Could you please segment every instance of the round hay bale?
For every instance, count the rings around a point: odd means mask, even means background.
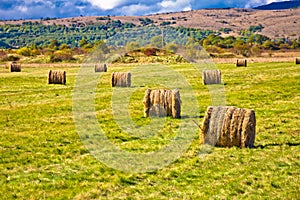
[[[203,70],[202,75],[203,84],[205,85],[216,84],[221,84],[221,71],[219,70]]]
[[[151,90],[149,89],[148,88],[145,92],[144,101],[143,99],[144,109],[144,115],[145,117],[149,117],[149,114],[151,106],[150,98]]]
[[[61,70],[51,70],[49,71],[48,80],[48,84],[66,84],[66,72]]]
[[[178,89],[174,90],[173,90],[171,94],[172,94],[172,117],[175,118],[180,118],[181,109],[181,105],[180,94]]]
[[[152,99],[150,110],[150,116],[165,117],[166,115],[165,103],[164,98],[164,94],[165,94],[164,90],[154,90],[150,92],[153,94],[149,95],[152,97],[151,101]]]
[[[235,146],[243,148],[247,147],[251,148],[254,144],[255,136],[256,119],[254,110],[247,109],[243,109],[230,106],[211,106],[207,108],[207,110],[204,119],[201,134],[201,140],[208,144],[223,147],[231,147]]]
[[[125,72],[113,72],[111,77],[111,81],[112,87],[130,87],[131,85],[131,73]]]
[[[299,57],[295,59],[295,63],[298,64],[300,64],[300,57]]]
[[[144,116],[147,117],[151,116],[160,117],[171,116],[174,118],[180,118],[181,110],[181,103],[180,94],[179,90],[163,90],[165,89],[153,90],[147,89],[145,92],[144,101],[143,99],[144,109]]]
[[[245,59],[237,59],[236,66],[239,67],[247,67],[247,60]]]
[[[16,62],[11,62],[9,65],[10,72],[21,72],[21,65]]]
[[[96,64],[94,65],[95,71],[96,72],[107,72],[107,65],[106,64],[100,65],[102,64]]]

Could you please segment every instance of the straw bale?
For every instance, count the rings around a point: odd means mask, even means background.
[[[144,115],[145,117],[149,117],[149,113],[151,105],[151,97],[150,99],[151,90],[149,89],[148,88],[145,92],[144,101],[143,99],[144,107]]]
[[[256,130],[255,129],[256,123],[255,112],[252,110],[247,110],[245,114],[243,123],[242,127],[241,142],[241,147],[253,147],[254,142],[255,138],[255,134]]]
[[[106,64],[100,65],[102,64],[96,64],[94,65],[95,71],[96,72],[107,72],[107,65]]]
[[[48,80],[48,84],[66,84],[66,72],[61,70],[51,70],[49,71]]]
[[[21,72],[21,65],[16,62],[11,62],[9,66],[10,70],[10,72]]]
[[[202,75],[203,83],[204,85],[215,84],[221,84],[221,71],[219,70],[203,70]]]
[[[247,60],[245,59],[237,59],[236,66],[239,67],[247,67]]]
[[[113,72],[111,77],[111,81],[112,87],[130,87],[131,85],[131,73],[125,72]]]
[[[179,90],[164,90],[166,89],[153,90],[147,89],[145,92],[144,101],[143,99],[144,109],[144,116],[146,117],[153,116],[160,117],[171,116],[174,118],[180,118],[181,108],[181,103]]]
[[[200,139],[206,143],[222,147],[231,147],[236,146],[244,148],[245,147],[253,147],[255,138],[255,131],[256,121],[255,114],[254,110],[225,106],[211,106],[207,108],[207,110],[204,119]]]

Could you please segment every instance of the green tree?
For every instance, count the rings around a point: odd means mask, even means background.
[[[269,38],[265,36],[260,34],[256,34],[255,37],[255,39],[256,43],[261,44],[263,44],[265,41],[270,40]]]
[[[251,47],[250,50],[250,55],[255,56],[260,56],[262,52],[261,48],[257,45],[255,45]]]
[[[136,42],[130,42],[128,43],[127,43],[125,48],[127,52],[129,52],[136,49],[140,48],[140,45]]]
[[[79,45],[81,47],[83,47],[88,44],[88,43],[85,38],[84,38],[80,40]]]
[[[241,40],[237,40],[234,44],[233,48],[234,48],[235,53],[240,54],[247,57],[248,55],[249,57],[249,48],[245,43],[245,42]]]
[[[154,47],[158,48],[162,48],[163,43],[162,36],[155,36],[150,39],[150,44]]]
[[[229,36],[225,38],[224,39],[224,44],[226,47],[227,48],[232,48],[234,43],[235,43],[236,39],[234,36]]]
[[[251,35],[247,38],[247,42],[251,47],[255,42],[255,35],[251,34],[253,35]]]
[[[71,48],[66,44],[64,43],[59,46],[59,50],[63,50]]]
[[[270,40],[265,40],[267,41],[263,42],[262,46],[266,49],[270,50],[274,50],[279,49],[275,46],[274,42],[273,42]]]
[[[291,47],[292,49],[296,49],[300,47],[300,46],[296,39],[292,41]]]
[[[106,43],[107,42],[105,42],[102,40],[98,41],[97,41],[94,46],[94,48],[98,48],[96,49],[100,51],[104,54],[108,54],[110,51]]]
[[[196,38],[190,37],[189,37],[186,43],[187,48],[188,47],[192,47],[197,44],[199,43],[199,42]],[[200,46],[201,44],[203,47],[204,41],[205,40],[207,39],[202,39],[200,42]],[[209,41],[208,39],[207,41]]]
[[[177,45],[173,43],[170,43],[166,45],[166,49],[171,52],[174,53],[176,53],[178,50],[178,45]]]
[[[57,50],[60,45],[58,41],[56,40],[52,40],[49,45],[48,47],[51,49],[56,50]]]

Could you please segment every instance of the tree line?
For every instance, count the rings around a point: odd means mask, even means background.
[[[165,23],[159,27],[154,25],[150,19],[139,19],[141,25],[136,25],[132,23],[123,23],[119,20],[113,20],[105,18],[99,20],[107,20],[104,22],[84,25],[72,24],[71,26],[51,24],[53,25],[44,25],[38,22],[25,22],[21,25],[16,25],[8,24],[0,26],[0,49],[4,49],[8,50],[15,49],[18,55],[25,56],[50,55],[50,61],[74,60],[74,54],[85,54],[90,52],[100,44],[105,43],[109,46],[124,46],[128,45],[145,46],[150,45],[160,48],[164,47],[173,48],[170,50],[178,49],[179,46],[186,45],[191,42],[200,45],[213,55],[221,54],[226,52],[246,56],[260,55],[263,51],[270,50],[295,49],[300,49],[300,37],[297,39],[282,38],[278,39],[271,39],[259,33],[264,27],[261,25],[255,26],[251,26],[247,29],[241,31],[238,37],[231,36],[221,37],[222,32],[226,33],[230,33],[231,29],[221,29],[218,31],[195,29],[197,28],[175,27],[168,23]],[[5,51],[0,52],[0,58],[11,59],[18,59],[4,57]]]

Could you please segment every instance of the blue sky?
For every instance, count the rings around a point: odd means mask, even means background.
[[[75,0],[71,1],[67,0],[0,0],[0,19],[4,20],[7,19],[37,19],[49,17],[70,17],[82,15],[87,16],[120,15],[144,15],[156,13],[181,11],[201,9],[204,8],[218,8],[231,7],[246,8],[253,7],[274,2],[285,1],[283,0],[241,0],[237,1],[229,0]]]

